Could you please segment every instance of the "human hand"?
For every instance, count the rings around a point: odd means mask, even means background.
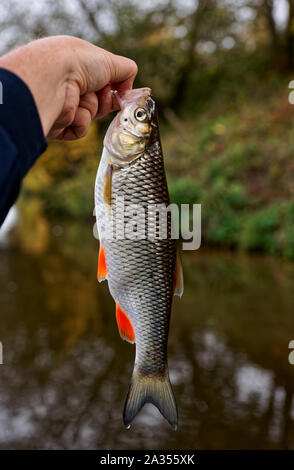
[[[111,87],[120,91],[131,89],[137,72],[137,66],[133,60],[114,54],[75,37],[65,36],[56,36],[34,41],[0,58],[0,66],[8,69],[20,76],[27,84],[31,90],[37,104],[44,132],[48,139],[74,140],[85,136],[93,119],[98,119],[118,108],[111,92]]]

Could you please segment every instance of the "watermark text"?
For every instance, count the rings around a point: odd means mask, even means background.
[[[94,225],[93,233],[95,238],[114,240],[143,240],[147,239],[151,241],[173,239],[180,239],[184,240],[182,244],[183,250],[197,250],[201,244],[201,204],[183,204],[179,205],[172,203],[167,206],[163,203],[141,204],[126,203],[123,196],[116,196],[115,201],[112,205],[103,204],[95,206],[94,214],[98,223]]]

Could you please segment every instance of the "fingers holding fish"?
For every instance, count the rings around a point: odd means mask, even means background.
[[[120,92],[131,89],[133,85],[134,80],[137,74],[138,70],[137,64],[131,59],[105,51],[106,53],[104,57],[109,73],[109,77],[108,82],[112,84],[114,88]]]
[[[109,84],[119,91],[123,91],[131,89],[138,70],[137,64],[132,59],[114,54],[101,48],[92,45],[93,50],[85,49],[78,52],[79,56],[82,53],[83,66],[77,76],[78,82],[80,86],[81,93],[90,92],[97,92],[105,87]]]
[[[99,119],[105,116],[109,113],[113,111],[118,110],[120,109],[119,105],[112,91],[112,87],[111,84],[107,84],[104,88],[97,93],[98,101],[98,110],[96,114],[95,119]]]
[[[73,82],[68,85],[64,107],[60,115],[56,121],[47,138],[50,139],[75,140],[85,136],[89,129],[91,122],[97,113],[98,105],[98,98],[94,92],[85,93],[84,95],[80,96],[78,86]]]
[[[81,138],[85,136],[88,131],[92,121],[97,113],[98,107],[98,101],[97,97],[95,93],[87,93],[81,97],[79,105],[77,109],[73,120],[71,124],[65,131],[63,135],[63,140],[73,140]]]
[[[111,112],[120,110],[123,103],[126,92],[130,91],[134,79],[123,82],[115,83],[115,82],[107,84],[104,88],[97,92],[98,102],[98,110],[95,119],[99,119],[105,116]]]

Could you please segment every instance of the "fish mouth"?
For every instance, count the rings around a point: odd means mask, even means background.
[[[114,101],[115,99],[117,103],[121,110],[125,108],[128,104],[136,102],[139,104],[145,105],[148,99],[152,99],[151,96],[151,89],[147,87],[143,87],[145,88],[133,89],[121,92],[119,92],[116,90],[112,90]]]

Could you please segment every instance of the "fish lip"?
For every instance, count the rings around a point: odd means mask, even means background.
[[[148,86],[143,88],[133,89],[120,92],[117,90],[111,90],[113,94],[113,97],[116,101],[120,108],[122,110],[128,103],[136,101],[136,98],[142,97],[146,94],[146,98],[151,98],[151,90]]]

